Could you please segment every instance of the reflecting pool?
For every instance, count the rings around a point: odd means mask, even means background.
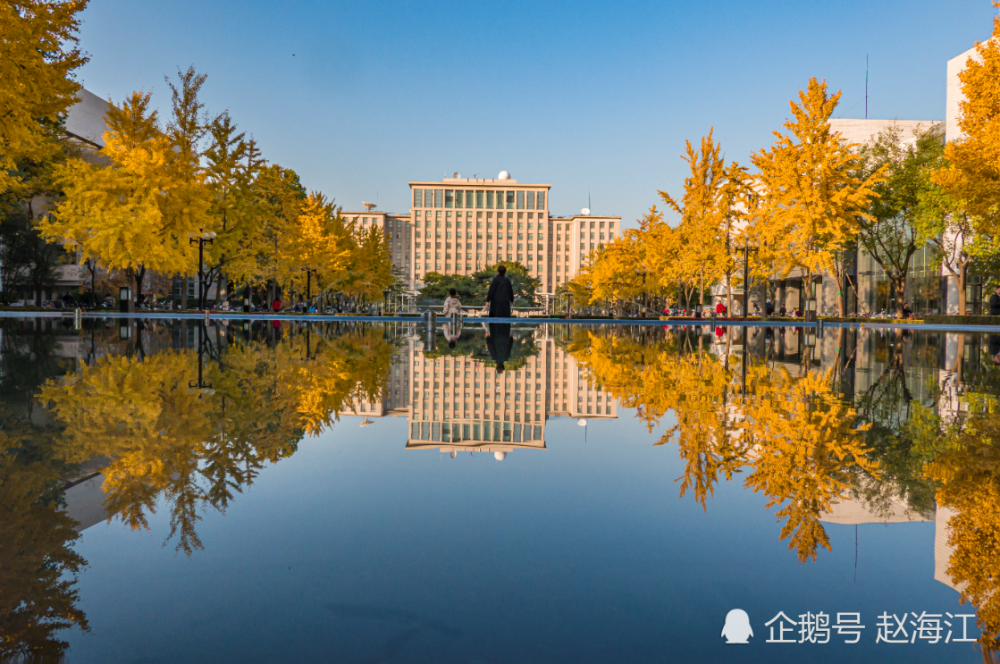
[[[135,662],[997,662],[1000,612],[1000,336],[884,329],[692,328],[652,326],[473,325],[429,331],[421,325],[266,321],[85,321],[79,331],[57,319],[0,319],[0,661]]]

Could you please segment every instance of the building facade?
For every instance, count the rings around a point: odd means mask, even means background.
[[[419,288],[428,272],[468,276],[500,261],[520,261],[541,284],[540,292],[552,292],[575,275],[591,251],[609,242],[621,232],[621,217],[589,215],[589,209],[570,217],[552,216],[549,211],[550,184],[520,183],[502,171],[496,179],[447,177],[440,181],[409,181],[411,207],[408,214],[390,214],[375,211],[343,213],[360,228],[378,227],[385,231],[394,264],[406,274],[411,288]]]

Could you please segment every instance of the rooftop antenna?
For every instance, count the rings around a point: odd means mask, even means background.
[[[591,194],[589,190],[588,191],[588,209],[592,210],[591,199]]]
[[[866,53],[866,73],[865,96],[865,119],[868,119],[868,93],[869,71],[869,57]]]

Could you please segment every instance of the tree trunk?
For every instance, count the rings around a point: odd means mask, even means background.
[[[188,276],[183,276],[179,278],[180,282],[180,309],[185,311],[188,307]]]
[[[813,320],[813,311],[811,303],[815,300],[812,280],[811,269],[806,268],[805,287],[805,307],[803,311],[803,317],[807,320]],[[815,311],[818,316],[818,305]]]
[[[845,268],[838,277],[838,292],[837,296],[838,316],[842,318],[846,317],[845,300],[845,295],[847,291],[847,286],[848,280]]]
[[[703,310],[705,301],[704,296],[705,291],[704,288],[704,264],[702,264],[700,271],[699,300],[699,309]]]
[[[126,271],[126,278],[125,283],[130,286],[133,286],[135,279],[135,270],[130,267]],[[134,292],[126,303],[126,313],[134,313],[134,308],[135,296]]]
[[[966,305],[966,285],[968,264],[964,262],[959,265],[959,272],[957,280],[958,284],[959,315],[963,316],[967,314]]]
[[[727,316],[731,315],[732,308],[733,304],[733,298],[731,280],[731,273],[727,275],[727,303],[726,314]]]
[[[217,281],[217,289],[215,301],[217,308],[228,298],[227,280],[224,277],[223,273],[220,271]]]
[[[142,287],[146,271],[146,267],[140,267],[139,270],[135,271],[135,288],[134,299],[139,297],[142,292]]]
[[[901,278],[897,277],[891,281],[893,289],[896,289],[897,296],[896,307],[896,318],[901,320],[904,316],[905,296],[905,286],[906,282],[905,275]]]

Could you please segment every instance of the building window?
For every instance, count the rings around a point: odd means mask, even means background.
[[[422,190],[420,189],[413,189],[413,207],[423,207]]]
[[[527,194],[527,203],[526,207],[530,210],[535,208],[535,192],[529,191]]]
[[[537,192],[536,207],[535,209],[544,210],[545,208],[545,193],[546,192],[542,191]]]
[[[443,197],[444,191],[441,189],[435,189],[434,192],[434,203],[433,207],[437,208],[441,208],[443,205]],[[425,203],[429,202],[425,194]],[[428,205],[424,207],[429,207]]]
[[[480,190],[476,192],[476,208],[482,209],[484,205],[484,192]]]
[[[473,208],[473,191],[467,190],[465,193],[465,208]]]
[[[454,208],[454,190],[444,190],[444,208]]]
[[[509,190],[506,194],[506,209],[514,209],[515,201],[515,192]]]
[[[516,203],[517,209],[521,210],[525,208],[525,191],[516,191]]]

